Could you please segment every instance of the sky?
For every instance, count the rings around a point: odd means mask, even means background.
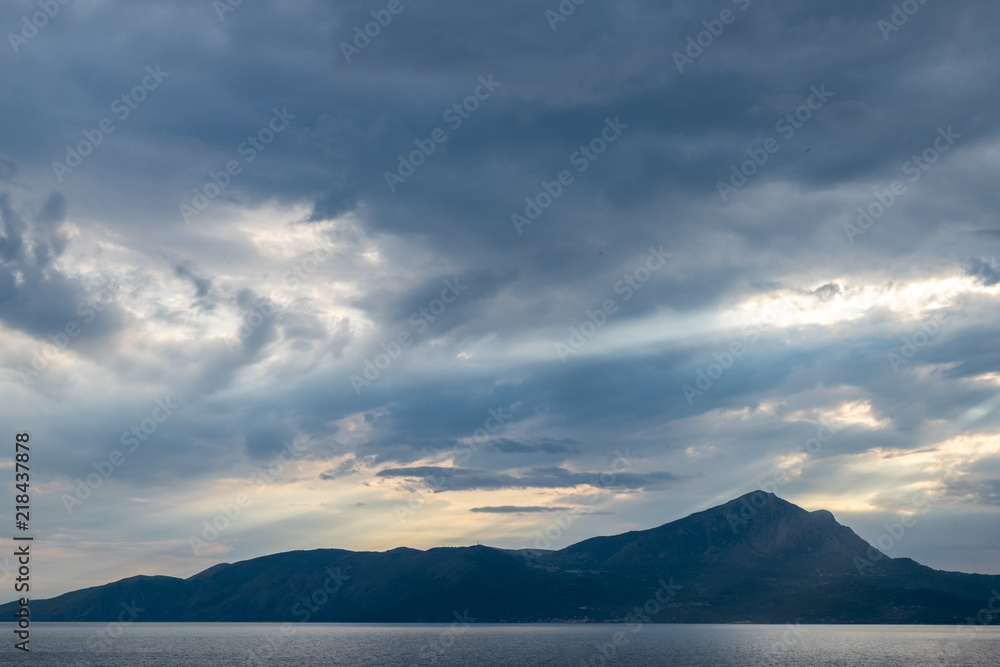
[[[809,510],[826,509],[885,552],[941,569],[1000,574],[1000,226],[997,2],[819,0],[433,2],[422,0],[263,3],[73,0],[10,0],[0,12],[0,424],[7,530],[33,536],[32,595],[41,598],[142,573],[188,577],[215,564],[297,549],[379,550],[477,544],[508,548],[560,548],[585,538],[657,526],[761,488]],[[30,527],[14,529],[15,438],[30,435]],[[13,557],[0,558],[0,581],[12,599]]]

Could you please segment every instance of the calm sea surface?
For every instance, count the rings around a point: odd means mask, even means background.
[[[284,665],[297,667],[427,665],[450,667],[529,665],[562,666],[598,665],[722,667],[774,666],[902,667],[945,666],[996,667],[1000,662],[1000,627],[928,626],[812,626],[710,625],[431,625],[215,624],[209,625],[137,623],[123,629],[95,623],[67,624],[38,623],[31,626],[30,655],[13,649],[13,633],[8,629],[0,649],[0,664],[54,667],[138,667]]]

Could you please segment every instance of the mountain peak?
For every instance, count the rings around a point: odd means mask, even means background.
[[[807,512],[806,510],[778,496],[772,492],[767,492],[759,489],[747,493],[716,507],[705,511],[720,510],[737,506],[748,506],[758,509],[769,507],[779,508],[783,511],[794,512]]]
[[[810,512],[769,492],[756,490],[715,508],[693,515],[689,519],[701,516],[706,520],[718,522],[721,516],[730,529],[732,539],[720,538],[731,546],[742,547],[760,555],[802,555],[806,553],[822,555],[851,556],[864,556],[871,546],[845,526],[838,523],[832,513],[822,509]]]
[[[829,511],[824,509],[820,509],[811,512],[811,515],[825,521],[831,521],[836,522],[834,515]]]
[[[753,561],[767,560],[771,562],[817,557],[834,559],[843,570],[853,567],[853,556],[865,557],[871,547],[850,529],[838,523],[829,511],[810,512],[769,492],[756,490],[719,505],[649,530],[587,540],[555,553],[547,559],[570,563],[596,559],[608,566],[627,567],[657,563],[663,566],[673,563],[681,565],[707,557],[716,562],[742,567]]]

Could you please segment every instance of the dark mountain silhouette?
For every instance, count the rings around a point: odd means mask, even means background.
[[[975,617],[1000,587],[1000,576],[939,572],[906,558],[888,558],[824,510],[810,512],[759,490],[725,504],[649,530],[589,539],[554,552],[536,549],[504,550],[482,546],[420,550],[400,548],[385,552],[355,552],[333,549],[288,552],[212,567],[187,579],[158,576],[139,576],[31,603],[32,621],[115,621],[129,608],[137,608],[137,621],[263,622],[296,621],[339,622],[452,622],[456,616],[481,622],[622,621],[644,606],[653,622],[868,623],[964,623]],[[647,605],[664,585],[672,586],[669,598]],[[10,618],[16,608],[13,603],[0,607],[0,615]]]

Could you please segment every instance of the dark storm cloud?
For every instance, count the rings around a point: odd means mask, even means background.
[[[913,83],[940,61],[929,57],[911,62],[909,44],[949,45],[960,28],[954,8],[928,6],[887,43],[876,30],[882,10],[864,3],[824,3],[806,11],[790,2],[756,3],[688,71],[677,73],[670,53],[682,49],[701,21],[729,3],[690,8],[628,2],[628,9],[590,6],[553,32],[536,3],[514,2],[500,8],[474,3],[460,10],[434,3],[409,9],[351,64],[343,61],[339,42],[350,39],[355,25],[368,17],[364,3],[351,3],[334,8],[313,2],[279,18],[267,8],[242,7],[222,23],[204,9],[172,7],[162,19],[197,28],[184,44],[133,34],[127,45],[178,61],[160,99],[145,102],[135,117],[122,122],[122,131],[139,132],[141,127],[125,124],[151,113],[178,136],[192,137],[216,157],[200,159],[203,175],[233,153],[242,136],[259,126],[251,117],[270,110],[240,108],[236,101],[251,72],[267,103],[286,103],[297,112],[296,134],[280,137],[236,178],[225,195],[249,202],[313,194],[333,198],[333,211],[349,211],[353,202],[364,201],[372,228],[409,234],[417,232],[445,253],[474,252],[509,271],[513,265],[529,269],[524,280],[545,274],[547,285],[570,287],[582,261],[591,261],[590,244],[572,243],[566,232],[580,238],[628,239],[638,245],[672,235],[688,236],[689,216],[682,213],[697,199],[712,201],[708,188],[824,80],[837,92],[830,107],[817,114],[748,188],[779,178],[823,183],[827,186],[868,177],[882,162],[897,162],[924,147],[895,124],[888,134],[876,119],[916,104],[923,113],[897,115],[913,127],[947,104],[947,116],[933,122],[961,125],[958,116],[989,103],[987,88],[953,105]],[[607,115],[620,115],[633,127],[528,231],[529,239],[518,238],[508,220],[577,147],[593,138]],[[506,82],[395,195],[385,187],[383,173],[395,166],[399,154],[414,150],[413,141],[444,125],[441,115],[451,104],[471,93],[476,77],[490,71]],[[838,114],[837,105],[863,104],[872,111],[862,134]],[[610,50],[605,61],[576,55],[580,39],[595,37]],[[691,282],[707,295],[725,288],[732,278],[693,274]],[[191,68],[194,53],[214,54],[219,78]],[[827,143],[809,153],[811,162],[791,161],[791,142]],[[642,214],[649,207],[671,200],[671,219]],[[873,137],[898,143],[898,150],[865,151]],[[981,3],[966,10],[983,26],[992,10]],[[709,195],[692,200],[685,190],[696,184]],[[31,44],[47,48],[78,49],[72,40],[59,48],[54,42]],[[618,69],[628,62],[633,78],[622,80]],[[612,212],[621,221],[613,231],[604,222]],[[225,35],[227,49],[219,54],[215,35]],[[299,85],[304,76],[316,76],[321,85]],[[187,109],[182,101],[197,96],[198,110]],[[522,55],[510,58],[510,34]],[[690,299],[690,289],[674,296],[675,304]],[[690,144],[682,151],[663,150],[672,143]],[[76,53],[91,62],[108,54]],[[52,26],[52,37],[70,29],[64,24]],[[186,197],[197,176],[176,192]],[[849,39],[855,48],[840,49],[833,46]],[[16,72],[26,72],[33,62],[28,58]],[[849,131],[858,141],[839,141]],[[443,55],[462,51],[461,61]],[[292,71],[287,66],[296,57],[301,61]],[[530,64],[544,57],[547,67]]]
[[[572,488],[580,485],[635,490],[658,488],[683,480],[681,476],[663,471],[639,474],[633,473],[617,473],[610,480],[602,479],[602,473],[576,473],[561,467],[544,467],[534,468],[524,474],[501,474],[479,470],[430,466],[419,466],[408,468],[391,468],[380,471],[378,477],[398,477],[410,479],[435,479],[434,492],[466,490],[549,488]]]
[[[75,325],[74,344],[95,342],[114,335],[124,323],[125,316],[113,301],[114,294],[103,286],[92,291],[88,289],[50,264],[62,254],[66,245],[65,233],[57,227],[66,217],[66,203],[58,193],[50,195],[37,215],[33,227],[27,224],[8,193],[0,191],[0,219],[3,234],[0,241],[0,319],[8,326],[47,340],[49,336],[64,334],[68,326]]]
[[[483,311],[490,308],[499,292],[517,280],[517,272],[513,270],[493,271],[476,269],[450,275],[435,276],[400,292],[373,290],[354,304],[380,320],[388,328],[392,327],[416,337],[447,334],[454,329],[465,329],[480,318]]]
[[[212,4],[153,0],[141,3],[70,3],[26,44],[0,53],[0,181],[10,193],[0,196],[0,321],[42,343],[108,285],[107,265],[136,269],[136,283],[110,294],[80,337],[94,354],[46,371],[52,404],[32,408],[63,445],[47,465],[70,480],[117,445],[121,432],[145,417],[155,396],[172,395],[186,405],[103,492],[114,495],[195,480],[205,485],[280,454],[284,441],[308,442],[307,460],[347,459],[309,473],[327,488],[365,479],[368,465],[395,481],[442,475],[442,489],[567,489],[594,482],[621,450],[636,461],[616,477],[617,488],[650,492],[626,521],[656,525],[665,500],[690,504],[733,487],[756,488],[754,475],[816,434],[811,420],[783,421],[789,413],[864,401],[880,424],[845,424],[788,488],[807,493],[824,484],[841,460],[880,448],[929,447],[940,423],[989,431],[999,425],[989,406],[996,387],[975,378],[1000,371],[994,333],[1000,323],[992,294],[970,296],[968,305],[896,370],[887,357],[920,327],[902,308],[843,305],[842,319],[770,328],[692,404],[681,390],[743,334],[731,321],[713,322],[754,297],[779,291],[835,312],[859,290],[957,276],[976,277],[980,288],[995,286],[998,108],[1000,90],[990,85],[998,56],[996,2],[928,3],[885,39],[877,23],[892,14],[892,2],[756,0],[681,73],[673,57],[732,1],[585,3],[553,30],[544,13],[558,2],[414,2],[348,63],[341,47],[371,18],[371,2],[242,3],[220,21]],[[852,244],[844,226],[950,126],[960,137]],[[611,297],[620,308],[578,353],[561,362],[553,347]],[[415,340],[359,395],[348,380],[403,331]],[[725,203],[715,187],[774,136],[781,148]],[[510,415],[458,469],[417,464],[457,451],[485,425],[491,410]],[[314,272],[292,286],[281,277],[308,257],[303,230],[320,230],[332,249]],[[651,245],[674,256],[626,301],[616,286],[637,269]],[[512,222],[563,170],[575,179],[519,235]],[[392,191],[385,178],[440,126],[449,137]],[[52,172],[106,117],[115,125],[70,174]],[[609,118],[629,127],[581,172],[578,152],[601,135]],[[481,76],[500,83],[456,128],[444,117],[474,93]],[[981,461],[970,503],[994,507],[996,475]],[[807,105],[815,87],[832,93],[789,137],[780,122]],[[432,321],[419,313],[440,298],[447,279],[469,286]],[[249,150],[277,109],[295,117],[261,149]],[[0,7],[0,25],[12,31],[36,4],[25,0]],[[120,100],[141,85],[150,66],[168,74],[132,108]],[[186,224],[178,209],[212,184],[220,193]],[[633,345],[631,325],[649,336]],[[20,358],[4,361],[15,377]],[[289,288],[281,301],[269,287]],[[221,175],[232,160],[240,173]]]
[[[975,505],[1000,506],[1000,479],[995,478],[991,479],[981,479],[974,481],[962,481],[949,484],[947,495],[967,501]]]

